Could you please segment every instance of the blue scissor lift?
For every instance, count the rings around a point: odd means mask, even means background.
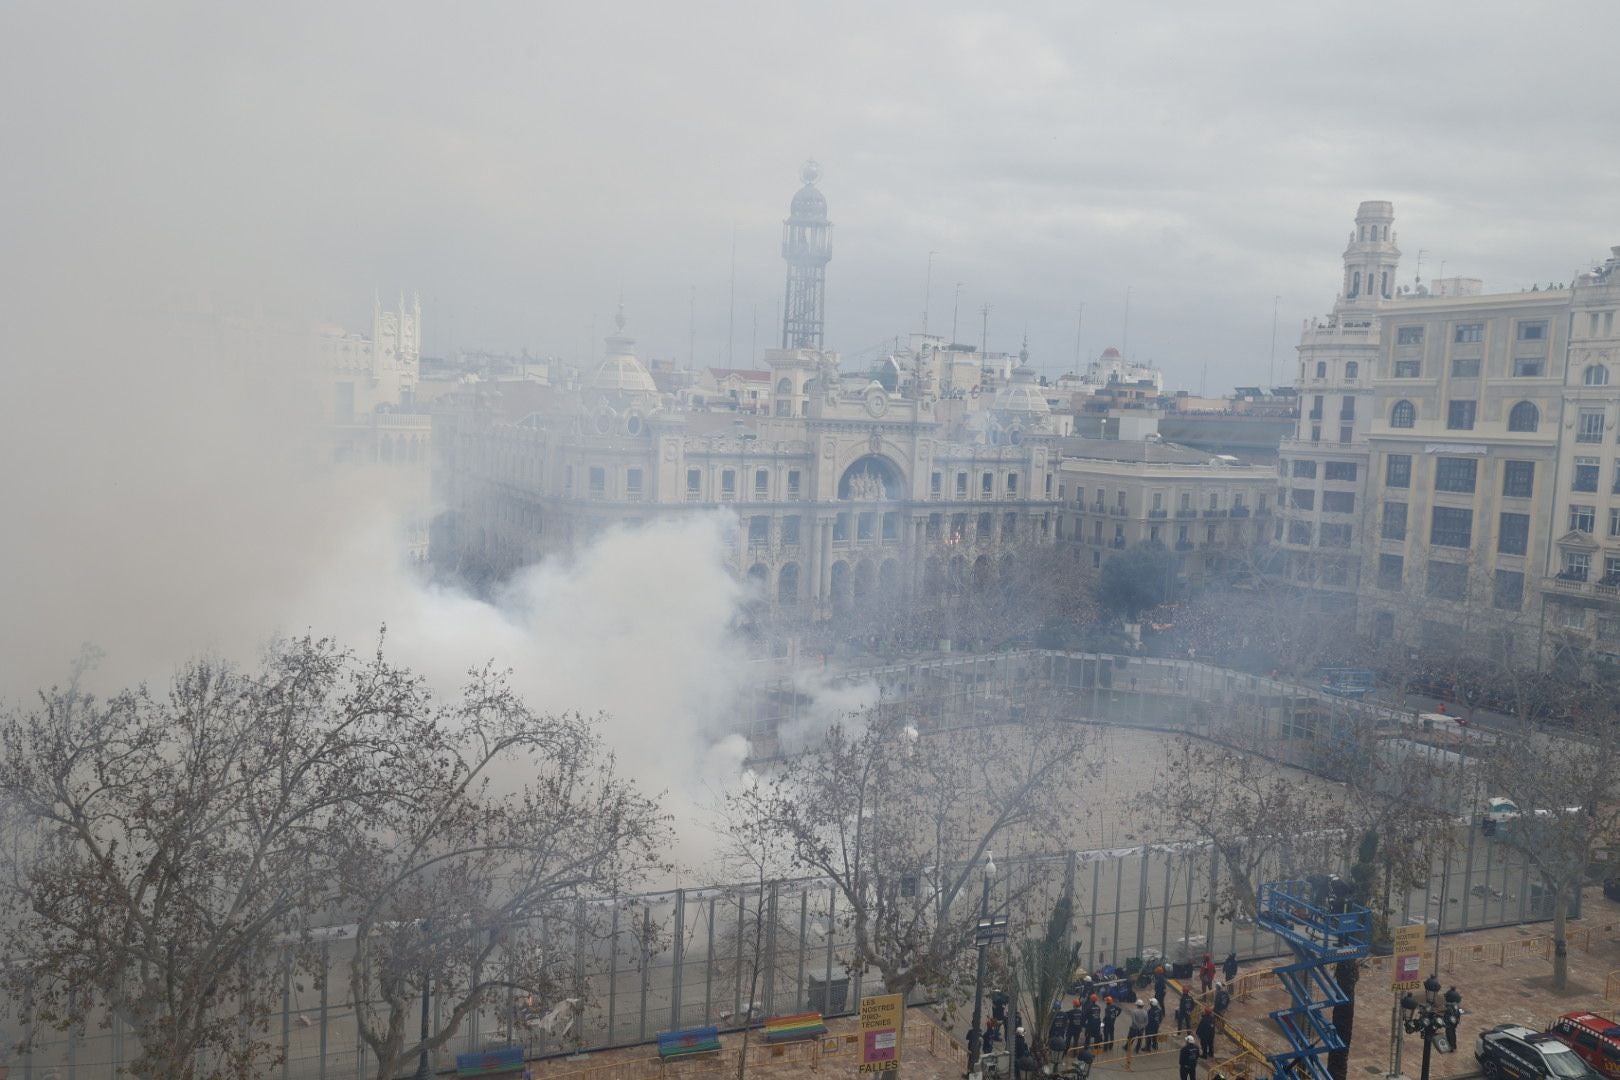
[[[1287,1052],[1269,1055],[1276,1078],[1307,1077],[1311,1080],[1331,1080],[1319,1056],[1345,1047],[1328,1015],[1332,1007],[1348,1000],[1331,971],[1338,961],[1363,958],[1369,954],[1371,915],[1366,907],[1323,899],[1309,882],[1298,880],[1262,884],[1258,899],[1257,925],[1288,942],[1296,959],[1274,971],[1289,994],[1293,1005],[1269,1014],[1291,1046]],[[1326,903],[1345,910],[1330,910]]]

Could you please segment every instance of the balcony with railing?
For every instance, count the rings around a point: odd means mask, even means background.
[[[1196,518],[1198,514],[1197,510],[1189,507],[1177,509],[1175,516],[1179,519],[1185,519]]]
[[[1149,511],[1147,516],[1151,519],[1166,519],[1169,513],[1164,509],[1153,509]]]
[[[1234,518],[1246,518],[1250,516],[1250,509],[1245,506],[1234,506],[1231,510],[1230,516]]]

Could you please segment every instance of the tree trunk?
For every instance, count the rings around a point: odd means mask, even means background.
[[[1567,988],[1567,905],[1568,889],[1561,883],[1553,889],[1553,925],[1554,947],[1552,985],[1554,990],[1562,992]]]
[[[1333,1080],[1348,1080],[1349,1051],[1352,1041],[1355,1013],[1355,996],[1360,974],[1360,966],[1355,960],[1344,960],[1335,965],[1335,978],[1348,1000],[1333,1007],[1331,1017],[1333,1025],[1346,1049],[1329,1051],[1326,1068]]]

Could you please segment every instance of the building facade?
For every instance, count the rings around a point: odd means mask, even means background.
[[[1258,548],[1265,544],[1270,532],[1274,475],[1271,469],[1157,443],[1070,439],[1062,442],[1058,494],[1061,504],[1055,539],[1090,554],[1081,556],[1082,564],[1099,569],[1110,553],[1141,543],[1160,543],[1178,556],[1181,576],[1194,586],[1221,572],[1251,568]]]
[[[1275,571],[1322,609],[1352,613],[1362,634],[1465,649],[1483,657],[1540,663],[1567,647],[1620,655],[1620,461],[1613,432],[1620,421],[1620,392],[1610,374],[1620,357],[1613,316],[1620,307],[1620,250],[1568,286],[1489,295],[1474,278],[1450,280],[1443,289],[1394,285],[1398,256],[1390,203],[1362,203],[1345,253],[1341,291],[1330,316],[1309,322],[1301,338],[1296,385],[1301,405],[1296,431],[1279,449]]]

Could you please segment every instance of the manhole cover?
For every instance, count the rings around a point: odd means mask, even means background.
[[[1367,1066],[1364,1071],[1371,1075],[1383,1075],[1383,1068],[1376,1066]]]

